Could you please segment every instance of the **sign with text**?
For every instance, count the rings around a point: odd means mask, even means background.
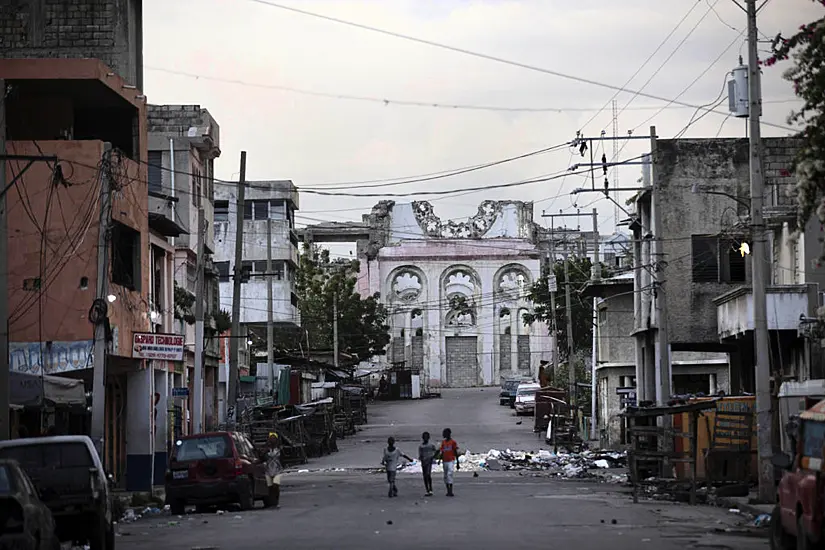
[[[183,361],[184,340],[183,336],[171,334],[145,333],[134,333],[133,340],[133,358],[160,360]]]
[[[181,398],[185,398],[189,397],[189,387],[172,387],[172,397]]]

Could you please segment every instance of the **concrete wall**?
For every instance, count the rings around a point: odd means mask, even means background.
[[[597,339],[599,363],[617,364],[622,363],[633,363],[635,359],[635,341],[631,334],[634,322],[634,297],[631,285],[624,285],[618,288],[619,295],[613,295],[601,301],[598,307],[599,311]]]
[[[128,83],[141,89],[143,85],[142,22],[142,0],[0,0],[0,50],[6,58],[94,58],[103,61]]]

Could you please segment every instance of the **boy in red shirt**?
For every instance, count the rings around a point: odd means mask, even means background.
[[[453,489],[453,484],[454,472],[459,469],[458,456],[458,446],[451,436],[451,431],[448,427],[443,430],[443,440],[440,446],[440,453],[444,475],[444,479],[447,489],[447,496],[451,497],[454,496]]]

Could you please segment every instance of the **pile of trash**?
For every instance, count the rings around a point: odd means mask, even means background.
[[[150,517],[166,515],[170,515],[170,506],[167,505],[162,508],[152,507],[147,507],[140,512],[133,508],[127,508],[119,523],[132,523],[144,517]]]
[[[621,482],[626,481],[626,475],[603,473],[598,471],[626,467],[626,453],[619,452],[584,451],[580,453],[554,453],[548,450],[540,450],[533,452],[492,449],[486,453],[477,454],[469,451],[459,457],[460,471],[528,471],[541,472],[552,476],[570,479],[578,479],[599,477],[608,481]],[[400,470],[405,473],[421,473],[421,463],[415,459]],[[432,466],[435,473],[443,472],[441,464],[437,463]]]

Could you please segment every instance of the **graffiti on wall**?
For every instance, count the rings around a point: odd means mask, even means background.
[[[89,340],[82,341],[60,342],[43,343],[35,342],[9,342],[9,353],[10,369],[14,371],[32,374],[52,374],[88,368],[92,366],[92,359],[93,341]]]

